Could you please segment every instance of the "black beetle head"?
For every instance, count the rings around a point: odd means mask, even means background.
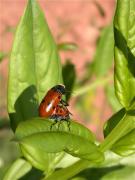
[[[52,88],[52,89],[60,93],[61,94],[66,94],[66,90],[64,85],[60,84],[55,86]]]

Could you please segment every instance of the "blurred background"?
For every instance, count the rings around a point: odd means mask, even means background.
[[[114,93],[113,84],[113,42],[114,44],[113,35],[112,22],[115,9],[115,0],[39,0],[40,5],[44,13],[49,26],[57,44],[63,66],[63,72],[64,80],[68,90],[73,90],[69,102],[71,111],[75,120],[83,124],[84,124],[94,132],[99,140],[103,139],[103,134],[102,134],[104,122],[111,116],[111,114],[120,109],[120,104],[118,103]],[[7,88],[8,70],[9,58],[15,32],[18,23],[27,3],[27,0],[0,0],[0,7],[1,11],[0,16],[0,146],[1,144],[0,153],[0,176],[14,159],[18,156],[18,148],[14,144],[9,142],[12,136],[12,133],[9,126],[9,121],[7,111]],[[69,76],[67,76],[67,71],[69,72]],[[67,85],[71,84],[71,87]]]

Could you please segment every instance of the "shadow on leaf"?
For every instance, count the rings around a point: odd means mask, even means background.
[[[17,99],[14,106],[15,112],[16,113],[9,113],[10,120],[12,129],[15,131],[16,128],[19,123],[19,122],[24,121],[31,118],[39,116],[38,115],[38,104],[36,96],[37,91],[35,86],[34,85],[30,85],[32,86],[27,87],[20,95]]]
[[[76,176],[74,177],[83,177],[83,179],[88,180],[90,179],[95,180],[101,180],[102,177],[110,173],[111,172],[118,170],[120,170],[124,168],[126,166],[120,165],[115,166],[102,168],[90,168],[83,171]]]
[[[34,168],[33,167],[31,171],[30,171],[25,175],[21,178],[19,179],[22,180],[28,180],[32,179],[33,180],[37,180],[43,178],[43,172]]]
[[[133,76],[134,78],[135,76],[135,57],[131,51],[132,50],[128,47],[126,39],[124,37],[120,31],[115,27],[114,26],[115,41],[115,43],[118,48],[119,49],[120,49],[128,61],[128,66],[129,70]]]

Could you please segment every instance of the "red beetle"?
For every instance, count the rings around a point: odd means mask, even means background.
[[[64,106],[68,106],[68,104],[62,99],[62,95],[64,95],[66,93],[65,86],[60,84],[58,85],[57,85],[53,87],[48,91],[46,95],[41,102],[39,106],[39,116],[42,117],[46,117],[48,118],[52,116],[53,115],[58,104],[62,104]]]
[[[70,120],[70,114],[71,114],[66,106],[59,104],[60,105],[56,105],[58,106],[56,107],[54,112],[53,113],[50,117],[50,119],[54,119],[56,121],[51,125],[50,129],[52,129],[53,125],[55,125],[59,120],[59,122],[64,121],[66,121],[69,129],[70,131],[70,123],[69,118]],[[58,124],[58,130],[59,128],[59,127],[61,123]]]
[[[69,120],[70,118],[69,114],[70,115],[71,114],[66,106],[60,105],[61,104],[57,105],[53,113],[50,117],[50,119],[55,119],[56,121],[65,120]]]

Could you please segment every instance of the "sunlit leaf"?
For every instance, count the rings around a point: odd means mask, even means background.
[[[129,133],[127,134],[116,142],[113,146],[112,150],[116,153],[122,156],[128,156],[135,153],[135,129],[133,130]]]
[[[10,116],[12,128],[14,131],[19,122],[27,119],[33,117],[38,116],[38,105],[43,97],[46,93],[48,89],[49,89],[56,84],[62,83],[62,78],[61,67],[59,57],[57,51],[57,47],[54,41],[45,19],[44,16],[37,3],[36,0],[29,0],[25,11],[18,26],[13,45],[13,48],[11,54],[9,73],[8,92],[8,111]]]
[[[19,158],[21,159],[17,159],[11,166],[7,171],[3,179],[4,180],[9,180],[13,179],[16,180],[22,177],[23,176],[32,169],[32,167],[30,163],[29,164],[26,160]]]
[[[38,116],[38,106],[41,100],[46,93],[48,89],[49,89],[56,84],[62,83],[62,74],[60,60],[57,52],[57,48],[42,12],[36,1],[37,0],[29,0],[25,11],[17,28],[12,50],[11,55],[9,72],[8,93],[8,112],[10,117],[12,130],[13,128],[14,132],[19,122],[26,120],[32,117]],[[50,155],[46,153],[42,154],[38,153],[39,156],[34,157],[35,152],[31,153],[25,149],[21,149],[24,155],[31,163],[31,161],[35,163],[37,168],[50,172],[58,159],[58,156],[62,158],[61,153],[56,155],[57,154]],[[49,167],[50,161],[52,163]],[[44,168],[42,165],[44,162]]]
[[[135,94],[135,53],[134,49],[135,43],[135,26],[134,24],[135,18],[134,14],[135,2],[134,0],[118,0],[117,2],[117,6],[114,21],[114,31],[115,47],[114,51],[115,55],[115,70],[114,74],[115,88],[115,92],[118,99],[121,104],[127,109],[131,108],[130,107],[131,102],[133,103],[134,98]]]
[[[124,109],[121,110],[113,116],[112,117],[110,120],[110,123],[106,124],[105,128],[105,132],[104,133],[106,137],[104,141],[100,144],[100,151],[104,152],[109,149],[112,149],[115,144],[119,139],[123,137],[129,133],[134,129],[135,129],[135,117],[134,115],[135,113],[131,112],[124,112]],[[114,119],[114,123],[113,121]]]
[[[101,166],[95,167],[89,167],[85,169],[81,172],[73,177],[72,180],[86,180],[90,179],[99,180],[99,179],[104,180],[130,180],[132,176],[133,180],[134,179],[135,173],[134,169],[135,167],[135,155],[127,156],[129,157],[124,157],[124,158],[115,154],[111,152],[108,152],[106,158],[107,164],[106,161],[104,165],[104,162]],[[48,179],[46,180],[50,180],[52,179]],[[63,180],[63,179],[64,178],[60,179]]]
[[[46,152],[45,150],[37,148],[31,148],[24,146],[21,145],[21,149],[24,155],[33,165],[35,167],[39,169],[44,170],[48,173],[50,173],[63,156],[64,155],[62,151],[60,153],[54,152],[55,153]],[[34,136],[32,135],[40,133],[45,132],[49,132],[51,129],[51,126],[53,122],[40,118],[36,118],[36,119],[31,120],[20,123],[16,131],[16,137],[17,139],[21,139],[30,136]],[[80,136],[78,137],[82,137],[89,141],[94,142],[94,137],[93,135],[88,129],[81,125],[77,123],[73,122],[71,122],[70,131],[72,134],[76,134]],[[62,122],[60,125],[59,130],[64,132],[68,132],[69,134],[69,127],[68,127],[66,122]],[[55,127],[52,127],[53,132],[56,132],[58,131],[58,127],[57,126],[53,126]],[[55,140],[53,140],[53,145],[55,148],[56,144],[54,144]],[[61,138],[60,139],[60,141],[63,141]],[[52,131],[51,130],[50,134],[52,133]],[[45,141],[46,143],[46,139],[44,139]],[[39,142],[38,140],[37,143]]]
[[[115,127],[124,117],[125,115],[125,109],[121,109],[121,110],[111,116],[112,117],[108,120],[107,121],[104,126],[104,136],[106,137]]]
[[[135,166],[126,166],[118,164],[119,165],[107,167],[95,168],[89,168],[85,170],[75,177],[70,180],[89,180],[87,179],[100,180],[98,179],[103,180],[130,180],[131,178],[134,179],[135,177],[135,172],[134,170]]]
[[[33,156],[33,162],[31,161],[32,164],[36,167],[40,169],[41,169],[46,166],[47,161],[43,161],[41,160],[45,158],[44,155],[45,153],[51,155],[64,151],[74,156],[92,161],[97,162],[99,162],[103,160],[103,155],[98,149],[94,142],[93,134],[86,128],[83,126],[77,123],[71,121],[70,124],[70,130],[67,124],[67,122],[61,122],[60,126],[59,124],[59,130],[56,125],[50,129],[52,122],[47,120],[41,120],[37,118],[38,119],[32,120],[30,120],[26,122],[22,122],[18,127],[16,131],[16,136],[15,136],[18,142],[20,142],[24,155],[26,151],[28,151],[30,157],[25,157],[30,160],[31,156]],[[51,163],[53,163],[53,160],[51,160]]]
[[[106,90],[106,93],[107,99],[113,110],[115,112],[121,109],[122,107],[118,100],[117,99],[114,91],[114,87],[112,86],[107,86],[105,90]]]
[[[39,117],[28,121],[22,122],[21,122],[16,130],[16,138],[20,139],[31,135],[34,134],[44,132],[49,132],[50,130],[50,134],[53,131],[62,131],[74,134],[84,138],[88,140],[89,141],[94,142],[95,140],[95,138],[93,134],[89,129],[78,123],[73,121],[70,122],[70,130],[67,124],[67,122],[58,122],[62,124],[59,124],[53,125],[51,130],[51,126],[53,123],[53,122],[43,118],[39,118]],[[59,125],[59,129],[58,130],[58,125]]]

